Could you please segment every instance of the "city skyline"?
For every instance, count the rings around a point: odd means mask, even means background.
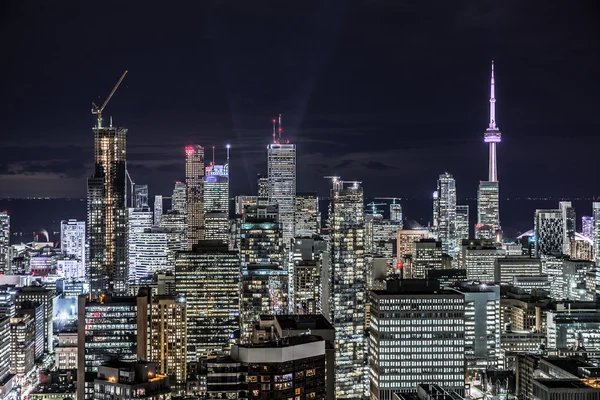
[[[510,135],[503,141],[498,159],[503,196],[596,196],[597,167],[586,165],[597,143],[598,122],[593,116],[598,103],[591,66],[597,64],[597,44],[585,35],[591,27],[583,4],[566,9],[545,5],[546,13],[528,21],[535,4],[491,4],[486,8],[467,1],[462,8],[427,10],[431,21],[419,28],[401,21],[426,11],[416,4],[405,10],[389,2],[373,2],[360,6],[303,6],[257,11],[241,4],[236,13],[231,5],[198,7],[200,18],[198,33],[191,35],[196,56],[182,54],[180,63],[166,64],[176,50],[166,44],[180,39],[182,48],[189,44],[187,28],[159,31],[145,45],[130,54],[119,49],[133,43],[150,26],[133,24],[117,35],[109,32],[93,53],[114,51],[110,61],[101,60],[84,72],[72,73],[58,61],[48,66],[42,83],[29,67],[19,48],[36,48],[36,31],[45,27],[52,16],[22,25],[32,28],[18,37],[19,49],[7,45],[9,58],[23,59],[26,68],[16,71],[10,64],[0,67],[10,79],[5,90],[17,97],[0,111],[0,116],[10,134],[1,139],[0,197],[49,196],[85,197],[82,184],[91,173],[89,103],[103,97],[124,68],[131,71],[104,114],[113,117],[115,125],[128,127],[128,166],[133,177],[152,175],[151,194],[168,192],[174,181],[184,179],[180,148],[192,142],[219,148],[230,142],[237,155],[232,162],[232,194],[253,192],[256,173],[264,173],[264,161],[258,157],[270,139],[270,116],[280,111],[286,118],[286,133],[298,149],[298,164],[307,167],[297,172],[298,191],[311,191],[315,181],[319,194],[327,193],[327,182],[319,180],[322,175],[339,174],[364,181],[365,192],[383,196],[420,196],[429,192],[430,183],[445,169],[456,178],[459,192],[476,196],[478,181],[486,179],[487,147],[481,140],[481,129],[487,122],[489,62],[496,60],[497,99],[502,130]],[[92,49],[75,39],[63,40],[74,31],[85,37],[89,28],[76,18],[68,19],[53,39],[69,65],[78,65]],[[521,165],[533,165],[547,172],[531,183],[520,182]],[[569,39],[556,34],[564,27],[563,11],[579,22]],[[9,9],[13,18],[7,29],[22,33],[19,21],[27,14],[16,5]],[[566,145],[576,148],[580,156],[570,160],[571,169],[557,164]],[[130,22],[139,10],[124,6],[113,18]],[[572,179],[572,170],[589,169],[589,177]],[[383,57],[387,62],[370,65],[361,60]],[[369,32],[363,40],[353,40],[355,31]],[[49,99],[48,107],[39,107],[38,96]],[[398,182],[397,190],[385,186],[391,178]],[[274,35],[259,26],[270,26],[279,33]],[[245,20],[247,37],[238,34]],[[580,46],[571,49],[567,40],[576,40]],[[283,21],[293,21],[297,29],[291,30]],[[416,165],[418,172],[404,168],[405,164]],[[270,21],[256,26],[249,20]],[[73,12],[59,7],[53,12]],[[36,65],[36,58],[30,55],[31,65]],[[566,60],[563,47],[570,49]]]

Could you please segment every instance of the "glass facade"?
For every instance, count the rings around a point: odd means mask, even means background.
[[[192,250],[192,247],[201,240],[204,240],[204,208],[203,189],[204,167],[204,147],[197,145],[192,146],[186,146],[185,150],[186,154],[186,189],[187,231],[188,250]]]

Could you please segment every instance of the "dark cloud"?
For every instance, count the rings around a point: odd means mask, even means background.
[[[354,161],[352,160],[343,160],[332,168],[337,169],[347,167],[351,165]]]
[[[384,164],[380,162],[374,161],[368,161],[370,162],[360,164],[364,167],[368,169],[375,170],[387,170],[396,169],[396,167]]]
[[[84,176],[86,173],[86,169],[83,162],[76,160],[50,160],[48,161],[28,161],[17,163],[0,165],[0,175],[24,175],[28,176],[42,174],[56,175],[57,177],[64,178],[78,178]]]

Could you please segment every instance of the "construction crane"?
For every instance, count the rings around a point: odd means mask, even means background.
[[[98,128],[102,128],[102,113],[103,111],[114,94],[123,80],[125,76],[128,72],[126,69],[125,71],[120,78],[101,107],[98,107],[93,101],[92,103],[92,107],[91,111],[93,115],[98,115]]]
[[[392,204],[396,204],[396,200],[402,200],[402,198],[394,197],[376,197],[373,199],[382,200],[393,200]]]
[[[370,208],[371,210],[372,215],[374,215],[378,214],[380,210],[377,209],[377,206],[385,205],[388,203],[379,203],[371,202],[367,204],[366,203],[367,208]]]

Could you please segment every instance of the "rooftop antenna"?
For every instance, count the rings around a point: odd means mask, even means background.
[[[226,145],[227,157],[227,164],[229,164],[230,153],[230,149],[231,145],[229,144]]]
[[[281,141],[282,129],[282,114],[279,114],[278,119],[278,127],[279,141]]]
[[[110,126],[108,127],[112,128],[113,124],[112,120],[112,116],[110,116]]]
[[[105,101],[101,107],[99,107],[94,103],[92,101],[92,107],[91,111],[93,115],[98,115],[98,123],[97,127],[100,128],[102,127],[102,113],[104,109],[118,88],[125,76],[128,72],[126,69],[125,71],[122,75],[117,83],[114,87]]]
[[[272,122],[273,126],[273,130],[272,134],[273,138],[273,143],[276,143],[276,119],[273,119]]]
[[[215,163],[215,147],[213,144],[212,149],[212,157],[213,155],[212,159],[213,157],[212,161],[212,165],[216,164]]]

